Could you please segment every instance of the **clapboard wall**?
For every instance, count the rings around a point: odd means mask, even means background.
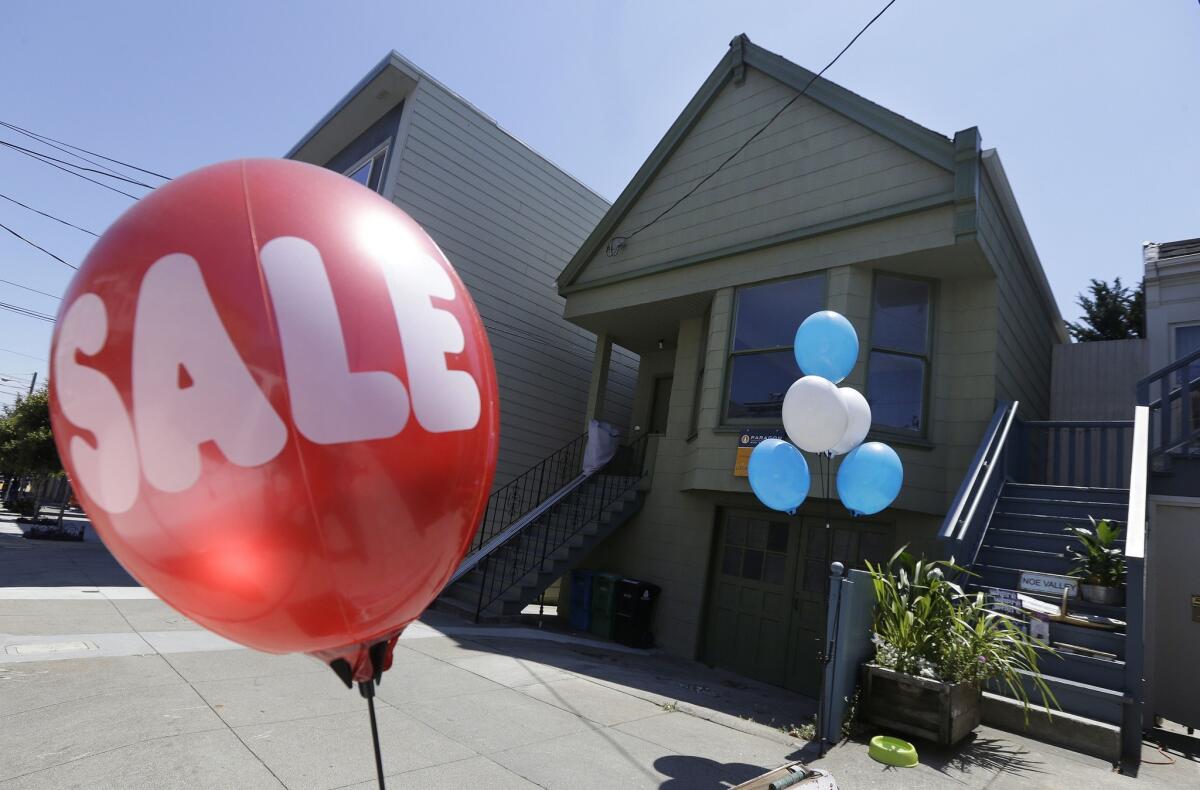
[[[608,203],[499,127],[495,122],[433,80],[422,78],[407,100],[400,119],[390,189],[392,199],[427,230],[454,265],[474,298],[488,332],[497,368],[501,403],[501,450],[496,482],[501,485],[582,433],[596,336],[563,320],[563,300],[557,293],[554,279],[608,207]],[[628,425],[638,361],[633,353],[614,347],[609,378],[608,417],[619,424]]]

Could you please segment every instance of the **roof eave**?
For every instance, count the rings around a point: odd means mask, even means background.
[[[991,180],[1000,204],[999,208],[1005,215],[1016,236],[1025,258],[1029,261],[1035,282],[1053,316],[1057,335],[1060,343],[1069,343],[1070,339],[1063,319],[1039,256],[1032,240],[1001,162],[998,152],[994,148],[983,151],[981,155],[981,162]]]
[[[716,95],[737,72],[748,64],[798,91],[807,89],[805,95],[950,172],[955,170],[954,145],[951,140],[827,80],[753,43],[743,34],[734,38],[729,49],[614,203],[556,280],[561,293],[574,282],[588,261],[592,259],[626,214],[641,193],[693,126]]]

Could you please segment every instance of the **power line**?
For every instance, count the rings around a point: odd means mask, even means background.
[[[3,279],[0,279],[0,283],[4,283],[15,287],[61,301],[61,297],[57,296],[53,294],[36,289],[14,282]]]
[[[0,121],[0,125],[63,153],[94,165],[110,173],[117,175],[123,175],[122,173],[108,166],[80,154],[73,152],[62,145],[57,144],[41,137],[31,132],[20,128],[8,123]]]
[[[0,198],[15,204],[37,214],[98,238],[99,234],[85,228],[81,227],[43,211],[36,209],[6,195],[0,193]]]
[[[0,310],[17,313],[18,316],[24,316],[27,318],[36,318],[40,321],[45,321],[54,324],[54,316],[48,316],[43,312],[39,312],[17,305],[11,305],[4,301],[0,301]]]
[[[45,358],[33,356],[26,353],[4,348],[0,348],[0,352],[4,352],[24,357],[38,361],[47,362]]]
[[[47,163],[55,162],[81,171],[93,173],[150,189],[155,189],[151,185],[110,171],[86,167],[33,150],[4,140],[0,140],[0,145],[13,149]]]
[[[29,130],[12,123],[0,120],[0,125],[14,130],[33,138],[44,142],[48,141],[60,144],[76,151],[80,151],[105,160],[143,173],[170,181],[171,177],[112,158],[97,153]]]
[[[21,235],[7,226],[0,223],[0,228],[8,232],[19,239],[72,269],[77,270],[78,267],[66,261],[60,257]]]
[[[96,180],[77,171],[66,168],[47,160],[36,154],[26,154],[50,166],[107,189],[135,200],[140,200],[140,197],[116,188],[110,185]]]
[[[651,220],[625,236],[615,236],[610,240],[607,251],[608,257],[613,257],[619,252],[621,244],[632,238],[656,223],[673,210],[719,172],[772,124],[778,117],[807,92],[810,87],[851,48],[851,47],[897,0],[889,0],[883,8],[862,27],[837,55],[809,80],[802,90],[786,102],[758,129],[712,171],[705,176],[683,195]]]

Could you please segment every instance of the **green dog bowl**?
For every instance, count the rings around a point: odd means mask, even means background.
[[[912,744],[898,738],[879,735],[871,739],[869,749],[869,756],[877,761],[890,766],[901,767],[911,767],[918,764],[918,756],[915,748]]]

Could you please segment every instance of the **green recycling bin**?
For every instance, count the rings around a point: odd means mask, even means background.
[[[609,641],[613,638],[614,619],[616,604],[616,586],[622,577],[618,574],[604,573],[596,573],[593,577],[591,619],[590,632]]]

